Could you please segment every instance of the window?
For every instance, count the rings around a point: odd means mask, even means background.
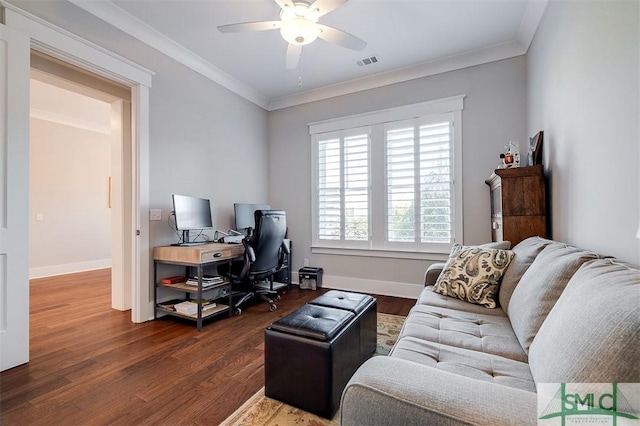
[[[323,122],[310,125],[313,148],[313,249],[365,250],[374,251],[382,255],[398,252],[448,253],[454,242],[462,241],[461,185],[461,124],[462,96]]]

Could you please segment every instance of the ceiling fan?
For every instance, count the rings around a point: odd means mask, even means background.
[[[282,37],[289,43],[286,56],[286,69],[292,69],[297,67],[302,47],[320,38],[326,41],[354,50],[363,50],[367,43],[355,36],[338,29],[317,23],[319,18],[344,4],[347,0],[316,0],[312,2],[303,0],[274,0],[281,8],[280,21],[266,21],[239,23],[218,26],[218,30],[223,33],[242,32],[254,32],[279,29]]]

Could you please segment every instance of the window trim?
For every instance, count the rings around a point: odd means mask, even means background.
[[[394,121],[400,121],[432,114],[441,114],[463,110],[463,102],[465,95],[458,95],[450,97],[381,110],[326,120],[308,123],[310,135],[348,129],[356,127],[362,127]]]
[[[312,178],[311,187],[312,201],[311,221],[312,245],[312,253],[399,258],[410,258],[434,260],[441,260],[443,254],[448,254],[452,245],[463,241],[462,177],[462,114],[464,95],[451,97],[328,120],[308,123],[312,144],[311,154]],[[390,244],[386,241],[385,232],[381,232],[382,236],[372,233],[371,229],[380,227],[380,216],[386,217],[383,213],[372,211],[369,224],[370,236],[366,246],[360,243],[352,244],[348,241],[330,241],[318,239],[318,189],[316,184],[318,177],[318,156],[317,143],[320,135],[370,127],[370,169],[381,166],[375,162],[385,160],[378,157],[374,148],[374,135],[378,132],[384,133],[384,125],[391,122],[425,118],[434,115],[450,115],[453,121],[453,138],[452,142],[453,156],[452,166],[453,182],[453,191],[452,198],[454,217],[453,240],[451,244],[423,244],[419,243],[404,245]],[[374,173],[370,173],[370,205],[375,206],[374,199],[381,191],[384,195],[386,190],[375,190],[380,183],[374,181]],[[385,230],[387,223],[381,223]],[[382,204],[386,209],[386,200]],[[383,136],[382,143],[386,144]]]

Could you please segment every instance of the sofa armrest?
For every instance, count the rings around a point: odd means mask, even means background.
[[[362,365],[348,383],[342,395],[341,412],[341,425],[346,426],[402,424],[407,425],[426,425],[430,424],[447,425],[475,424],[480,425],[537,425],[537,397],[536,393],[469,378],[405,360],[392,357],[377,356],[370,359]]]
[[[424,286],[430,286],[434,285],[438,277],[444,268],[446,263],[434,263],[429,266],[425,273],[424,282]]]

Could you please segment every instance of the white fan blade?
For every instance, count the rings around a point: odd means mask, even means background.
[[[298,65],[302,48],[302,45],[288,44],[286,56],[286,69],[295,69]]]
[[[293,1],[291,0],[274,0],[279,6],[280,8],[284,10],[287,7],[294,7]]]
[[[218,26],[218,30],[223,33],[246,32],[254,32],[278,29],[282,26],[282,21],[260,21],[258,22],[251,22],[231,24]]]
[[[317,0],[311,4],[308,9],[307,15],[312,13],[318,18],[334,10],[349,0]]]
[[[361,51],[366,47],[367,43],[355,36],[338,29],[320,24],[315,24],[321,28],[320,38],[332,43],[351,49]]]

